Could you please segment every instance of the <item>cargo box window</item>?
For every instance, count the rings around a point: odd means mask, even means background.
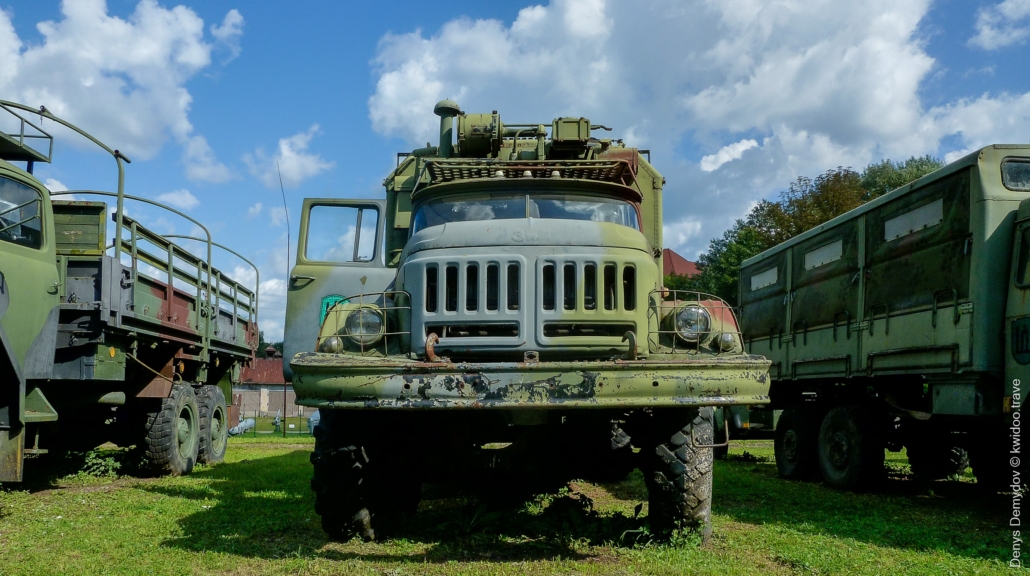
[[[943,199],[939,199],[916,208],[884,222],[884,240],[888,242],[940,224],[943,220]]]
[[[28,186],[7,178],[0,177],[0,241],[5,241],[33,248],[38,248],[42,246],[42,238],[40,208],[41,198],[39,192]]]
[[[1014,191],[1030,191],[1030,159],[1011,159],[1003,162],[1001,166],[1003,184],[1007,188]]]
[[[778,268],[774,267],[752,276],[751,279],[751,290],[754,291],[777,283],[778,279]]]
[[[843,245],[842,238],[832,243],[820,247],[810,251],[805,254],[805,269],[810,270],[841,259]]]

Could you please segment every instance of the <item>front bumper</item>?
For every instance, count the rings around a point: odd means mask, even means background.
[[[624,360],[577,362],[518,362],[470,363],[429,362],[393,357],[388,358],[299,352],[290,362],[297,404],[322,408],[385,408],[404,409],[479,408],[519,409],[748,405],[769,403],[769,361],[762,356],[750,355],[718,356],[652,355],[646,360]]]

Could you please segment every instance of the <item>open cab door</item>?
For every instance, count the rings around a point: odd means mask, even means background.
[[[284,374],[288,380],[293,377],[289,362],[297,352],[314,352],[321,323],[331,306],[351,296],[384,291],[393,283],[397,270],[385,266],[383,252],[385,201],[345,199],[314,199],[304,199],[300,228],[296,264],[291,271],[287,288],[287,305],[284,338]]]

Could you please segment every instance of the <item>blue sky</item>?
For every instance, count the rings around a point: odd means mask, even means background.
[[[950,160],[987,143],[1030,141],[1029,1],[873,0],[850,6],[828,0],[714,2],[585,0],[434,3],[429,11],[424,3],[269,2],[94,0],[39,1],[2,4],[0,0],[0,98],[48,107],[131,155],[126,184],[130,193],[168,200],[211,227],[218,240],[242,252],[262,268],[262,327],[271,338],[281,338],[286,268],[286,231],[274,162],[281,166],[295,235],[302,197],[376,197],[397,153],[436,139],[432,103],[449,96],[470,112],[498,109],[504,121],[546,123],[560,115],[581,115],[615,128],[612,135],[651,150],[654,163],[666,176],[666,245],[692,258],[760,198],[773,196],[799,175],[812,176],[839,165],[861,169],[872,161],[930,153]],[[36,170],[52,187],[113,189],[113,162],[59,131],[54,164]],[[191,225],[142,206],[129,206],[129,213],[161,232],[191,233]],[[224,257],[218,265],[232,271],[240,262]]]

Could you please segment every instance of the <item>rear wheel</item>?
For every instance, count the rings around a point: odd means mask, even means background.
[[[803,406],[793,406],[784,410],[777,423],[774,444],[775,457],[778,471],[781,477],[794,480],[811,480],[818,474],[818,453],[819,423],[818,414],[814,409]]]
[[[199,442],[198,461],[204,464],[211,464],[223,461],[227,447],[228,429],[228,420],[226,404],[223,392],[219,387],[212,385],[200,386],[197,395],[200,416],[199,423]]]
[[[188,385],[181,384],[173,386],[169,397],[162,400],[159,410],[147,414],[144,448],[145,459],[152,471],[159,474],[178,475],[190,474],[197,460],[200,440],[199,408],[194,390]]]
[[[908,460],[914,475],[925,480],[940,480],[956,475],[961,475],[969,465],[969,455],[966,450],[960,447],[947,445],[946,438],[944,442],[935,445],[932,440],[927,439],[914,442],[906,446]]]
[[[703,542],[711,536],[711,513],[713,448],[699,446],[714,444],[713,410],[711,406],[655,416],[650,431],[652,445],[645,475],[649,499],[649,519],[652,532],[661,537],[666,537],[679,528],[702,535]]]
[[[833,488],[853,490],[866,488],[877,483],[882,477],[884,470],[884,446],[877,429],[874,417],[857,406],[843,406],[831,409],[823,421],[819,434],[819,462],[824,481]]]

